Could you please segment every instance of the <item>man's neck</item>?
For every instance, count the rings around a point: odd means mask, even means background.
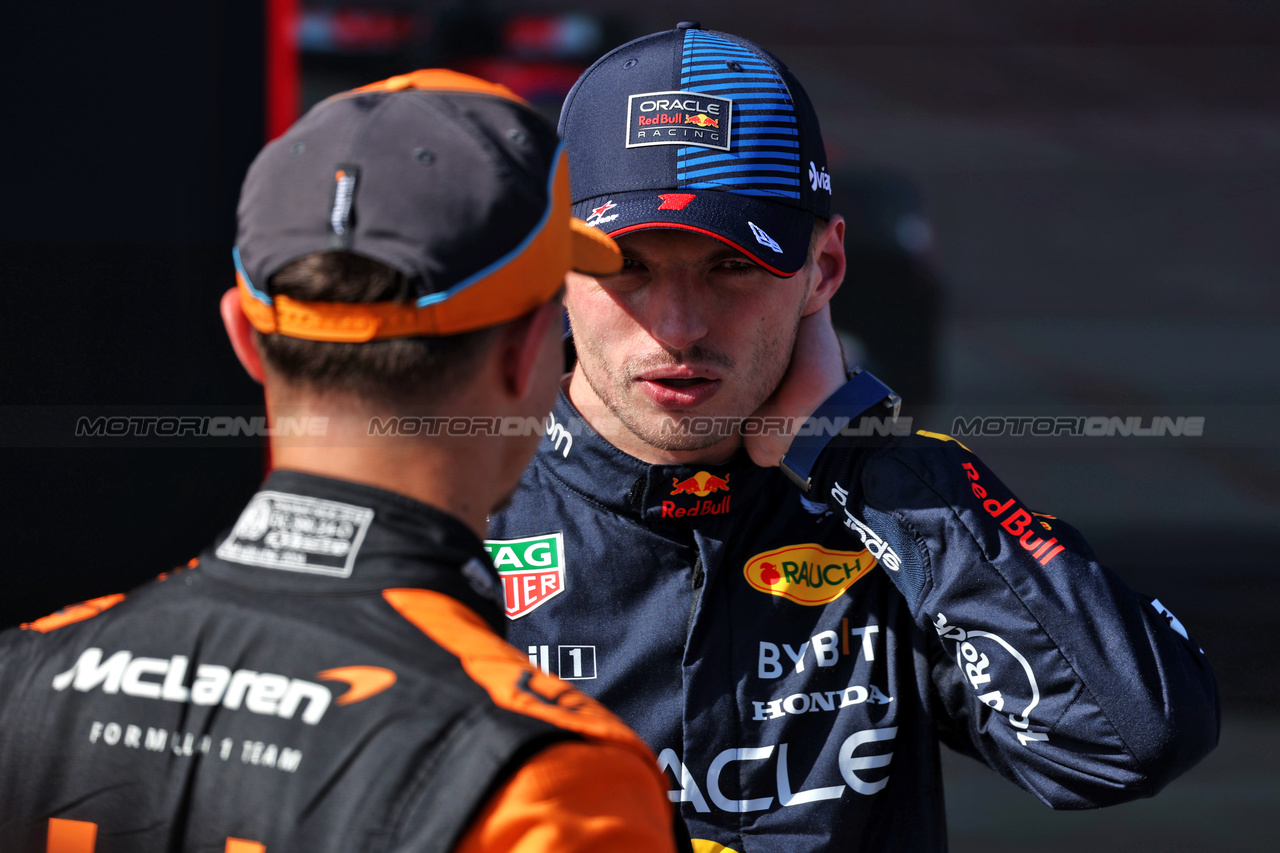
[[[300,413],[328,418],[325,436],[272,437],[273,468],[292,470],[369,485],[415,499],[457,517],[482,539],[486,534],[488,513],[505,497],[504,480],[511,478],[505,453],[495,451],[493,436],[460,437],[409,435],[371,435],[370,422],[376,416],[387,422],[394,417],[370,413],[348,403],[340,405],[288,405],[291,416]]]
[[[576,367],[568,379],[565,391],[570,401],[586,422],[603,438],[616,448],[644,462],[651,464],[697,465],[713,465],[726,463],[742,445],[741,435],[736,432],[711,447],[695,450],[669,450],[654,446],[638,436],[616,415],[605,404],[589,383],[580,368]]]

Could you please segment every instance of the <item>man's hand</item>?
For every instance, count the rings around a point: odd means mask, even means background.
[[[744,435],[744,446],[755,464],[762,467],[776,467],[788,449],[795,431],[820,405],[847,381],[842,351],[832,323],[829,305],[824,305],[820,310],[801,319],[795,347],[788,370],[775,393],[753,414],[752,418],[770,418],[772,424],[781,419],[791,419],[785,435],[771,428],[768,434]]]

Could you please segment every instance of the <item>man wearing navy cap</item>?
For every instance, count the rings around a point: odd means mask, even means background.
[[[616,276],[569,275],[565,301],[577,356],[547,433],[510,506],[493,519],[488,547],[503,581],[512,642],[542,669],[575,682],[614,710],[653,747],[698,848],[705,851],[938,850],[946,847],[938,742],[979,759],[1055,808],[1089,808],[1152,795],[1214,748],[1219,718],[1216,684],[1202,651],[1162,603],[1134,593],[1103,567],[1071,526],[1022,504],[969,450],[947,436],[907,431],[896,395],[866,371],[847,374],[827,306],[845,275],[844,221],[831,212],[832,187],[816,115],[799,82],[776,58],[748,40],[688,24],[623,45],[585,71],[565,102],[560,126],[570,151],[574,213],[618,241],[625,261]]]
[[[502,591],[481,543],[486,515],[510,494],[538,439],[520,427],[540,419],[552,402],[561,365],[560,294],[568,269],[607,275],[620,265],[616,245],[571,216],[566,158],[552,127],[505,88],[454,72],[422,71],[335,96],[318,105],[256,158],[243,184],[235,254],[237,285],[222,299],[222,316],[242,365],[269,391],[269,416],[285,413],[324,426],[302,438],[272,435],[275,469],[229,531],[188,564],[136,590],[79,604],[0,636],[0,849],[33,853],[367,851],[527,851],[674,850],[673,815],[651,752],[598,703],[539,671],[502,640]],[[465,427],[445,432],[420,427],[435,418]],[[387,423],[417,423],[417,430],[388,431]]]

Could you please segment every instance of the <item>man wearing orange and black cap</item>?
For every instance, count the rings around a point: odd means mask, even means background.
[[[569,275],[565,300],[578,358],[547,435],[509,507],[493,519],[488,546],[503,580],[512,642],[545,669],[577,683],[616,712],[655,749],[696,844],[703,850],[772,853],[946,849],[939,742],[974,756],[1056,808],[1087,808],[1152,795],[1214,747],[1218,731],[1217,688],[1205,656],[1164,604],[1135,593],[1100,564],[1078,532],[1056,518],[1032,512],[973,454],[948,436],[911,432],[892,392],[867,372],[848,376],[827,307],[845,275],[844,222],[834,211],[818,119],[798,81],[777,58],[748,40],[688,23],[619,46],[588,69],[566,99],[560,126],[571,155],[574,213],[618,241],[625,267],[616,276]]]
[[[608,274],[620,266],[615,244],[570,216],[566,158],[551,127],[504,88],[450,72],[419,72],[336,96],[316,107],[257,157],[244,183],[235,256],[237,285],[221,302],[229,337],[246,370],[267,387],[271,416],[286,412],[326,426],[302,439],[272,438],[276,468],[228,533],[188,564],[137,590],[76,605],[0,636],[0,845],[6,851],[448,851],[672,850],[675,844],[672,813],[653,756],[637,737],[593,700],[539,671],[502,640],[502,588],[481,544],[486,514],[508,497],[537,440],[534,425],[551,406],[561,365],[559,296],[567,270]],[[408,438],[384,427],[407,420],[421,428]],[[448,434],[420,426],[444,420]]]

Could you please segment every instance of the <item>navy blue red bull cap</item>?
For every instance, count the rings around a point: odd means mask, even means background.
[[[702,29],[693,21],[671,30],[634,40],[605,55],[584,73],[566,99],[558,127],[569,148],[573,214],[615,238],[639,230],[670,228],[705,234],[737,248],[774,275],[791,276],[804,266],[816,217],[830,217],[831,183],[817,116],[803,88],[785,65],[758,45],[734,35]]]

